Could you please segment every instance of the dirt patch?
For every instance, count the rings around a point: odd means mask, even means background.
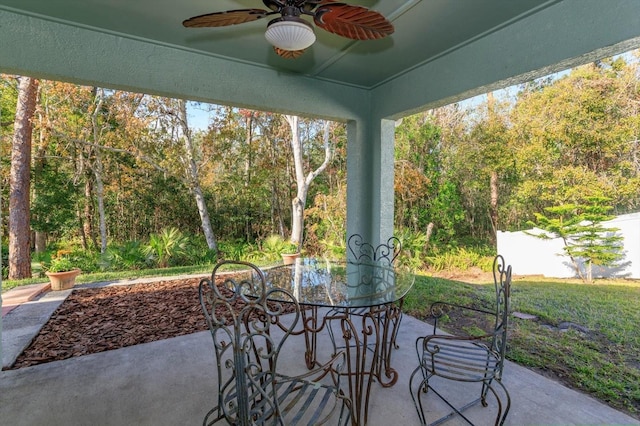
[[[466,270],[448,269],[449,270],[429,272],[431,276],[452,280],[478,284],[479,283],[493,283],[493,276],[492,272],[487,272],[477,267],[473,267]]]

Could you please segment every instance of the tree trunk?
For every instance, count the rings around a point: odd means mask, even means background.
[[[249,111],[244,111],[245,117],[246,136],[245,140],[246,148],[244,184],[245,188],[249,188],[251,180],[252,156],[252,149],[251,144],[252,140],[253,112]],[[251,239],[252,217],[251,201],[245,207],[247,210],[245,216],[244,231],[247,241]]]
[[[95,159],[92,168],[96,185],[96,196],[98,206],[101,254],[105,254],[107,246],[106,217],[104,203],[103,165],[102,165],[100,148],[97,147],[100,145],[100,132],[98,118],[104,102],[104,92],[102,89],[94,88],[95,99],[96,101],[95,108],[91,116],[92,125],[93,141],[95,145]]]
[[[253,126],[253,112],[246,112],[245,118],[246,136],[245,141],[247,152],[244,165],[245,171],[245,180],[244,184],[247,188],[250,184],[251,179],[252,157],[252,152],[251,145],[253,134],[252,130]]]
[[[100,240],[101,254],[105,254],[107,246],[106,217],[104,202],[104,188],[102,176],[102,164],[99,150],[96,150],[96,155],[95,164],[93,168],[96,181],[96,195],[98,207],[99,220]]]
[[[201,220],[201,224],[209,250],[218,251],[217,241],[214,235],[208,211],[202,189],[200,184],[197,164],[196,164],[191,132],[188,126],[186,107],[186,102],[180,99],[178,103],[180,121],[184,138],[184,143],[186,154],[186,164],[189,187],[194,195]]]
[[[44,124],[40,126],[38,146],[36,152],[36,158],[33,162],[33,173],[34,179],[41,175],[44,169],[45,163],[47,139],[46,129],[49,123],[45,123],[46,115],[40,112],[38,115],[38,121]],[[35,245],[34,249],[35,253],[43,253],[46,249],[47,236],[46,232],[35,230]],[[37,200],[38,194],[34,187],[32,194],[32,200]]]
[[[296,196],[292,201],[292,216],[291,237],[290,241],[300,246],[303,240],[304,220],[304,213],[309,186],[318,174],[319,175],[326,168],[330,161],[331,157],[330,145],[329,141],[330,125],[329,121],[325,122],[324,131],[324,139],[325,158],[323,162],[315,171],[311,172],[305,177],[302,150],[302,142],[300,139],[298,128],[298,117],[285,115],[285,118],[289,125],[292,133],[291,144],[293,153],[297,191]]]
[[[9,279],[31,278],[30,231],[30,177],[32,134],[33,127],[32,120],[35,111],[38,85],[38,80],[25,77],[20,78],[18,98],[14,126],[14,133],[11,154],[9,207]]]
[[[37,231],[35,233],[35,252],[37,253],[41,253],[45,251],[46,249],[47,234],[45,232]]]
[[[304,217],[304,209],[306,201],[306,189],[304,176],[302,152],[302,144],[299,136],[298,125],[298,116],[284,116],[289,125],[291,130],[291,143],[293,155],[297,188],[297,192],[296,196],[292,201],[292,213],[291,236],[290,241],[300,246],[303,237]]]
[[[492,237],[492,242],[496,247],[497,241],[498,219],[498,174],[496,170],[492,170],[490,176],[490,217],[492,229],[493,230]]]
[[[85,176],[84,195],[84,211],[82,219],[83,227],[83,250],[89,250],[89,239],[97,248],[97,240],[95,236],[93,222],[94,211],[93,207],[92,198],[93,187],[91,174],[87,172]]]
[[[434,223],[432,222],[430,222],[427,227],[426,233],[425,246],[424,244],[425,253],[428,249],[430,239],[432,235],[434,227]]]
[[[277,230],[276,234],[283,236],[285,235],[285,225],[283,215],[283,210],[280,196],[279,195],[280,182],[278,173],[272,173],[271,190],[271,226],[272,230]],[[277,155],[277,145],[275,140],[270,138],[270,158],[272,170],[277,170],[277,163],[276,159]]]

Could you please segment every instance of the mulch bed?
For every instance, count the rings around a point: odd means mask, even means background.
[[[18,357],[12,367],[14,369],[67,358],[100,352],[206,330],[206,324],[198,301],[198,290],[199,278],[170,281],[161,281],[153,283],[74,290],[58,308],[31,343]]]
[[[198,292],[199,278],[171,280],[150,283],[74,290],[58,308],[31,343],[18,357],[10,369],[17,369],[23,367],[130,346],[207,330],[207,326],[199,303]],[[224,293],[229,290],[221,289]]]

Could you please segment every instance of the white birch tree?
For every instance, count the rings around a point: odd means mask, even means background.
[[[210,250],[218,250],[217,242],[212,229],[210,218],[206,204],[199,176],[198,165],[196,161],[197,157],[196,148],[194,144],[192,133],[188,125],[186,105],[186,101],[182,100],[178,100],[178,117],[182,131],[184,147],[184,155],[183,162],[185,169],[186,183],[189,189],[194,196],[201,220],[202,229],[208,246]]]
[[[105,254],[107,246],[106,211],[105,213],[104,198],[103,166],[100,149],[95,149],[92,165],[92,169],[95,180],[95,190],[98,207],[100,236],[101,244],[101,254]],[[95,95],[94,110],[91,115],[92,133],[93,142],[96,146],[100,144],[101,134],[101,129],[98,118],[103,106],[105,93],[103,89],[95,88],[94,91]]]
[[[325,170],[331,160],[330,127],[330,123],[326,120],[324,124],[323,134],[324,160],[320,166],[312,171],[305,171],[304,162],[303,144],[300,136],[299,127],[299,118],[296,116],[284,115],[285,118],[291,129],[291,142],[295,171],[295,177],[297,190],[296,195],[292,201],[292,207],[291,242],[298,245],[299,249],[303,240],[304,220],[304,213],[306,205],[309,188],[314,179]]]

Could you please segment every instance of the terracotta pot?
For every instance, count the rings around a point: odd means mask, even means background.
[[[75,279],[81,272],[80,268],[68,271],[60,272],[44,272],[49,277],[51,284],[51,289],[54,291],[64,290],[69,289],[73,287],[75,283]]]
[[[284,265],[289,265],[294,264],[296,259],[300,256],[300,253],[283,253],[281,254],[283,261]]]

